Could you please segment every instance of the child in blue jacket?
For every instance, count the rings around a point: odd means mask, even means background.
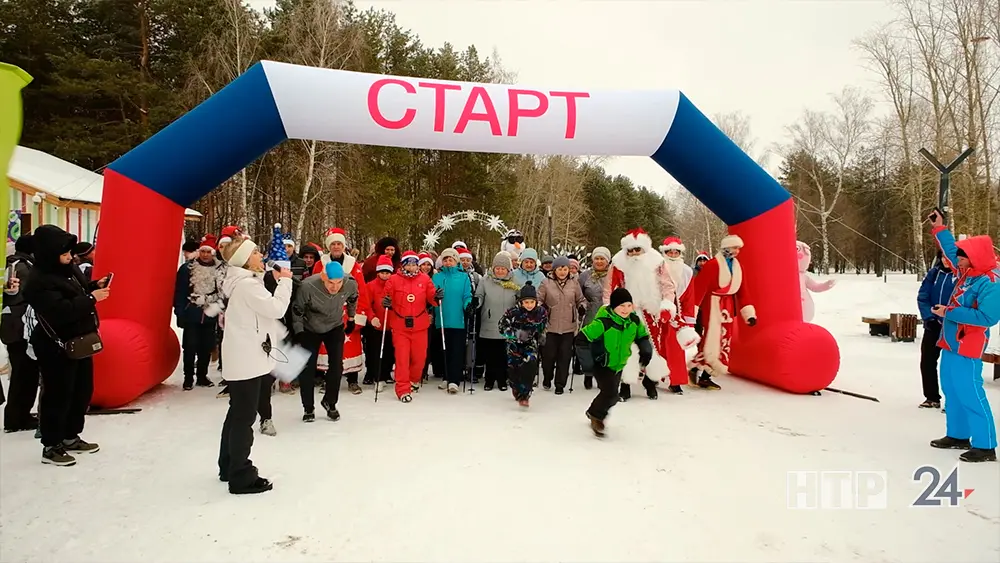
[[[928,271],[921,284],[917,298],[918,308],[924,328],[921,344],[920,370],[925,401],[918,406],[922,408],[940,408],[941,404],[938,381],[938,362],[940,355],[940,349],[937,344],[941,334],[942,320],[931,311],[937,305],[947,304],[954,289],[956,274],[951,264],[939,249],[937,263]]]
[[[456,394],[462,377],[466,351],[466,311],[472,303],[472,289],[469,275],[458,265],[459,259],[458,252],[452,248],[446,248],[440,255],[442,266],[441,270],[433,276],[433,282],[438,291],[443,293],[441,304],[434,312],[438,328],[443,327],[445,364],[446,377],[439,388],[447,388],[448,394]]]
[[[956,242],[952,234],[944,225],[940,213],[935,210],[929,217],[933,227],[932,231],[945,257],[956,266],[959,274],[954,290],[947,304],[934,306],[932,313],[942,319],[942,330],[938,345],[941,349],[941,385],[946,402],[946,436],[932,441],[930,446],[948,449],[968,449],[958,458],[967,462],[996,461],[997,434],[993,417],[983,386],[983,367],[982,358],[989,336],[989,329],[1000,320],[1000,269],[990,236],[982,235]]]

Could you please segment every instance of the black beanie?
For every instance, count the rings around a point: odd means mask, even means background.
[[[94,245],[88,242],[80,242],[73,247],[72,252],[73,255],[79,257],[84,257],[91,253],[94,249]]]
[[[956,253],[958,258],[959,257],[963,257],[968,259],[969,258],[967,254],[962,248],[958,248]]]
[[[626,303],[630,303],[633,301],[630,292],[626,289],[622,287],[619,287],[612,292],[609,303],[609,307],[613,310],[620,305]]]
[[[526,281],[524,286],[520,290],[518,297],[519,301],[521,300],[530,299],[537,300],[537,295],[536,290],[531,281]]]

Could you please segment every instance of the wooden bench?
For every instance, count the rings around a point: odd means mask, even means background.
[[[882,336],[886,337],[890,336],[890,319],[877,317],[875,318],[867,317],[863,317],[862,322],[869,325],[869,335],[878,337]]]
[[[1000,365],[1000,354],[985,353],[982,358],[983,362]]]

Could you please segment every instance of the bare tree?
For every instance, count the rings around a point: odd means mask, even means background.
[[[791,139],[788,156],[801,152],[812,158],[789,160],[797,165],[804,167],[801,171],[809,177],[817,193],[819,204],[815,211],[805,210],[818,216],[823,249],[820,270],[825,274],[829,274],[830,258],[830,243],[829,228],[830,218],[843,192],[849,166],[854,162],[870,129],[870,115],[873,105],[870,99],[855,89],[845,88],[841,93],[833,96],[837,111],[830,113],[806,110],[801,120],[787,128]],[[828,177],[827,170],[832,171],[832,178]]]

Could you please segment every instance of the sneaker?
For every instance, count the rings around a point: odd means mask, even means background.
[[[260,426],[260,431],[262,435],[271,436],[276,436],[276,429],[271,419],[266,419],[261,421]]]
[[[594,417],[588,412],[586,415],[590,422],[590,426],[593,433],[598,437],[605,437],[605,425],[603,421],[598,419]]]
[[[61,445],[50,447],[43,448],[42,461],[43,464],[50,464],[60,466],[70,466],[75,465],[76,460],[73,456],[69,455]]]
[[[938,401],[934,401],[926,400],[917,406],[920,408],[932,408],[936,409],[941,407],[941,403]]]
[[[560,395],[564,394],[564,389],[561,387],[556,387],[555,391],[554,392],[555,395]]]
[[[720,390],[721,386],[714,382],[708,374],[702,374],[699,378],[697,385],[701,388],[711,390]]]
[[[408,403],[412,402],[413,398],[410,394],[405,394],[399,398],[400,401],[404,403]]]
[[[290,383],[279,382],[279,392],[285,394],[291,394],[295,392],[295,390]]]
[[[699,368],[695,367],[690,369],[688,373],[689,377],[689,381],[691,385],[697,385],[699,380]]]
[[[439,384],[438,387],[440,390],[444,390],[448,389],[448,383],[446,380],[442,380]]]
[[[97,443],[89,443],[78,437],[70,440],[63,440],[63,447],[65,451],[78,453],[96,453],[101,449]]]
[[[229,490],[231,494],[241,495],[242,494],[257,494],[272,490],[274,485],[268,480],[259,476],[253,483],[245,487],[235,488],[230,486]]]
[[[458,385],[454,383],[451,383],[447,385],[447,390],[448,394],[457,394],[459,390],[459,389]]]
[[[497,388],[501,391],[507,391],[508,387],[507,383],[503,382],[502,382],[497,385]]]
[[[625,383],[621,383],[619,390],[619,398],[620,402],[627,402],[631,397],[631,389],[630,384]]]
[[[193,389],[194,387],[193,381],[189,381],[185,380],[183,383],[182,388],[185,391],[189,391]]]
[[[528,408],[530,405],[529,399],[525,398],[521,398],[517,402],[519,406],[524,408]]]
[[[348,386],[349,391],[354,395],[358,395],[363,393],[363,390],[361,386],[356,383],[349,383]]]
[[[221,390],[217,393],[216,398],[227,398],[229,397],[229,393],[228,386],[223,384],[219,384],[221,385]]]
[[[970,449],[971,445],[969,439],[957,439],[946,436],[941,438],[933,440],[929,443],[932,447],[940,449]]]
[[[552,386],[551,382],[543,382],[543,389],[546,391],[551,391],[552,387]]]
[[[494,384],[491,382],[484,384],[483,390],[486,391],[492,391],[494,388]]]
[[[677,395],[681,395],[683,394],[683,390],[681,386],[679,385],[670,385],[668,388],[671,392]]]
[[[197,386],[202,387],[214,387],[215,385],[213,382],[206,377],[202,377],[204,378],[199,378],[196,383]]]
[[[303,422],[310,423],[315,421],[315,416],[314,411],[307,411],[303,414],[302,418]]]
[[[993,462],[997,461],[996,453],[995,449],[976,448],[972,448],[959,456],[959,459],[964,462]]]
[[[421,383],[411,383],[410,388],[411,386],[411,393],[417,393],[420,391],[421,387]],[[383,390],[385,385],[386,384],[383,384]]]
[[[325,409],[327,413],[328,418],[333,421],[339,421],[341,417],[339,413],[335,407],[331,405],[325,399],[321,401],[321,407]]]

